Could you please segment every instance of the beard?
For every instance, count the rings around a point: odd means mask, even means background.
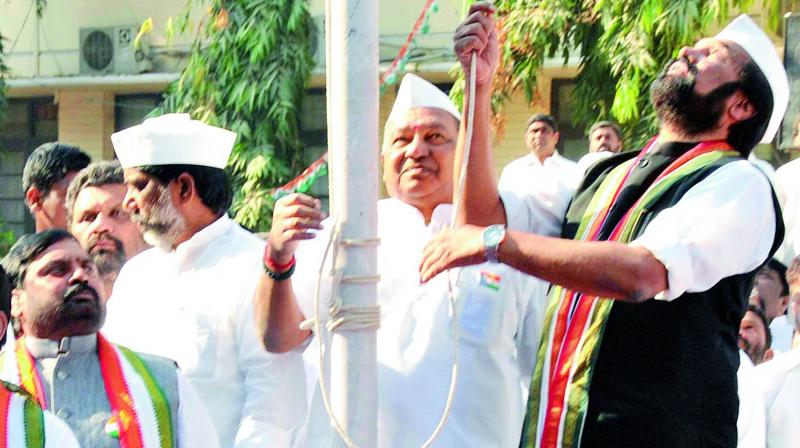
[[[697,66],[684,59],[680,59],[688,66],[688,72],[685,76],[668,74],[669,67],[679,59],[668,62],[651,86],[650,90],[651,100],[660,120],[672,124],[688,136],[698,135],[716,128],[724,112],[725,102],[730,95],[740,88],[740,84],[736,82],[725,83],[706,94],[702,95],[695,92]]]
[[[43,338],[50,339],[67,335],[87,334],[98,330],[104,320],[105,314],[105,305],[97,291],[86,283],[81,282],[70,285],[60,297],[52,297],[34,313],[31,322],[31,334]]]
[[[126,256],[124,251],[124,247],[121,241],[107,233],[93,234],[89,237],[88,243],[89,247],[89,253],[98,269],[99,275],[104,276],[110,273],[118,273],[126,261]],[[96,246],[100,240],[106,240],[111,241],[114,245],[115,249],[111,250],[104,248],[97,249]]]
[[[166,251],[172,250],[174,243],[186,229],[186,221],[174,205],[171,198],[169,189],[162,186],[158,197],[150,208],[148,216],[144,216],[141,212],[132,215],[131,218],[134,222],[142,231],[143,240],[152,246],[156,246]]]

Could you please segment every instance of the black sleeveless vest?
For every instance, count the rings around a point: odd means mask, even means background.
[[[687,293],[671,301],[648,300],[638,304],[615,301],[605,329],[590,388],[588,409],[581,441],[583,447],[735,447],[737,442],[736,422],[738,413],[737,373],[739,358],[737,342],[739,323],[745,311],[756,271],[722,279],[709,290],[701,293]],[[635,201],[665,168],[695,144],[668,143],[643,158],[628,180],[609,214],[609,219],[601,233],[601,240],[607,239],[613,228]],[[582,215],[600,184],[615,166],[634,157],[639,152],[627,152],[601,161],[592,167],[576,193],[565,218],[562,237],[573,239]],[[659,212],[677,203],[688,190],[724,164],[740,158],[724,158],[680,181],[666,192],[646,213],[636,235],[640,235]],[[770,258],[783,239],[783,222],[774,192],[772,196],[777,226]]]

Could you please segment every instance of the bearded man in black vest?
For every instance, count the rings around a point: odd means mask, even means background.
[[[771,142],[787,107],[788,79],[771,40],[746,15],[736,19],[717,35],[681,49],[676,60],[669,63],[651,87],[651,99],[660,119],[660,133],[642,149],[613,156],[590,167],[567,212],[560,239],[503,229],[503,204],[494,185],[490,124],[491,82],[499,57],[492,5],[477,2],[455,33],[455,51],[467,73],[473,53],[477,56],[474,126],[461,226],[430,241],[420,267],[422,282],[448,268],[496,260],[552,283],[538,363],[532,381],[522,447],[732,447],[737,444],[737,334],[756,272],[772,255],[784,237],[780,210],[768,179],[745,158],[759,141]],[[464,156],[464,119],[456,160]]]

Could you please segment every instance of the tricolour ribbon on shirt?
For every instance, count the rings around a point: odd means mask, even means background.
[[[110,403],[112,417],[106,425],[106,432],[113,437],[119,438],[121,448],[172,448],[174,444],[173,424],[169,405],[165,395],[141,358],[129,349],[110,343],[98,332],[97,337],[97,353],[106,394]],[[47,409],[46,396],[42,387],[43,383],[31,355],[25,347],[23,336],[16,343],[14,362],[4,362],[2,375],[5,380],[17,384],[34,397],[43,408]]]
[[[578,447],[589,400],[589,388],[604,329],[615,300],[582,293],[555,285],[551,290],[545,320],[545,326],[530,390],[525,427],[521,446],[528,448]],[[739,153],[735,151],[725,142],[705,142],[696,146],[671,163],[653,182],[616,225],[608,240],[628,243],[634,237],[646,212],[669,188],[688,176],[725,157],[738,157]],[[593,196],[581,219],[574,240],[597,241],[608,217],[611,208],[634,169],[655,144],[655,137],[635,158],[619,165],[609,173]]]

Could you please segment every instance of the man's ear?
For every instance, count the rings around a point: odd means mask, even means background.
[[[727,103],[726,115],[730,121],[731,125],[741,122],[753,117],[756,113],[756,108],[750,101],[741,91],[737,91],[728,98]]]
[[[773,358],[774,354],[773,350],[771,348],[767,348],[764,353],[763,357],[762,358],[762,363],[770,360]]]
[[[31,186],[25,193],[25,200],[31,212],[37,212],[41,210],[41,206],[43,198],[42,192],[35,186]]]
[[[16,319],[20,319],[22,315],[22,292],[20,288],[15,288],[12,290],[11,303],[11,316]]]
[[[174,181],[174,186],[175,190],[173,194],[177,204],[188,204],[194,197],[196,193],[195,181],[191,175],[184,172],[177,177]]]

